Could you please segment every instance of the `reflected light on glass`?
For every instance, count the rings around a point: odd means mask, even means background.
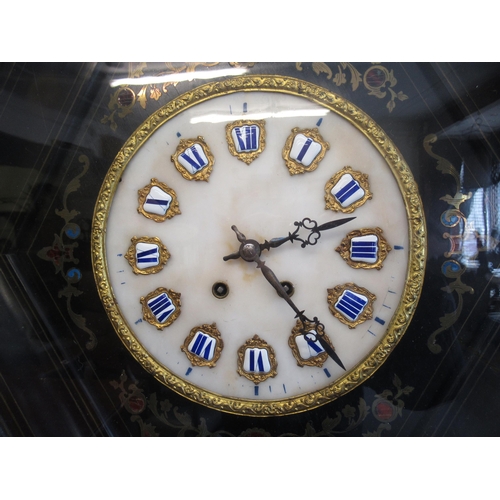
[[[292,110],[281,111],[276,113],[271,112],[251,113],[246,113],[238,115],[234,114],[229,115],[221,114],[210,114],[195,117],[190,120],[190,124],[205,123],[216,123],[240,120],[259,120],[273,118],[307,117],[325,117],[330,111],[326,109],[306,109],[300,110],[294,109]]]
[[[176,83],[184,81],[191,81],[195,79],[210,79],[228,76],[239,76],[247,72],[248,70],[244,68],[229,68],[227,69],[204,71],[198,71],[186,73],[180,73],[168,75],[154,76],[146,76],[135,78],[124,78],[113,80],[111,80],[110,85],[112,88],[125,85],[131,86],[134,85],[142,85],[169,83]]]

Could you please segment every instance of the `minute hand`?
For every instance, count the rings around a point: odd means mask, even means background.
[[[345,370],[345,368],[342,362],[332,347],[326,342],[322,336],[325,327],[319,321],[316,316],[312,321],[304,315],[304,310],[300,311],[299,309],[290,298],[274,272],[267,266],[266,266],[264,261],[260,260],[259,256],[255,255],[253,259],[257,264],[257,266],[262,272],[267,281],[274,287],[280,297],[284,299],[296,313],[296,317],[300,320],[305,329],[306,322],[314,324],[317,335],[313,335],[313,341],[318,340],[320,344],[325,351],[341,368]],[[311,336],[311,334],[304,329],[302,333],[307,339],[307,335]]]
[[[266,241],[262,244],[260,244],[261,251],[265,249],[276,248],[289,241],[293,242],[296,241],[301,241],[301,247],[304,248],[309,245],[315,245],[321,236],[320,232],[335,228],[348,222],[356,218],[354,217],[349,217],[347,218],[339,219],[327,222],[318,226],[317,222],[309,218],[305,218],[301,221],[293,222],[296,227],[294,233],[289,233],[287,237],[275,238],[270,241]],[[305,240],[299,237],[298,233],[301,227],[303,227],[311,232],[309,234]]]
[[[296,227],[294,233],[289,233],[287,237],[273,238],[271,241],[265,240],[265,242],[259,244],[260,252],[264,250],[268,250],[272,248],[276,248],[289,241],[293,242],[296,241],[301,241],[301,247],[304,248],[309,245],[315,245],[321,236],[321,232],[327,230],[337,227],[355,219],[355,217],[350,217],[346,218],[334,220],[318,226],[317,222],[309,218],[305,218],[301,221],[293,222]],[[306,241],[298,236],[299,229],[303,227],[310,231]],[[237,252],[223,257],[224,262],[231,259],[236,259],[241,257],[240,251]],[[236,226],[232,226],[233,231]]]

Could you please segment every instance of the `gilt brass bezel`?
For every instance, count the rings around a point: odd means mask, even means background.
[[[213,368],[216,364],[222,352],[224,345],[221,335],[215,323],[211,324],[202,324],[201,326],[197,326],[192,329],[181,347],[181,349],[186,355],[193,366],[206,367]],[[209,360],[204,359],[190,352],[188,347],[198,331],[200,331],[212,337],[216,342],[213,359]]]
[[[95,205],[91,238],[92,264],[98,292],[109,319],[121,340],[137,361],[159,381],[182,396],[216,410],[234,414],[262,417],[288,415],[307,411],[331,402],[362,384],[381,366],[399,342],[407,328],[416,308],[423,284],[427,247],[426,228],[423,207],[414,178],[407,164],[396,146],[376,122],[355,105],[343,97],[315,84],[287,76],[265,75],[251,75],[210,82],[174,98],[149,116],[128,139],[112,163],[104,179]],[[409,263],[401,299],[387,328],[376,347],[360,363],[324,388],[293,397],[270,400],[225,397],[198,387],[178,376],[155,359],[135,336],[133,328],[124,318],[114,296],[108,269],[106,253],[106,227],[114,195],[124,171],[133,157],[146,142],[164,123],[192,107],[206,100],[239,92],[258,92],[281,93],[307,99],[340,116],[362,133],[385,160],[398,185],[405,205],[409,239],[408,250]]]
[[[265,131],[265,120],[239,120],[226,124],[225,128],[226,132],[226,138],[229,150],[232,155],[248,165],[258,157],[263,151],[265,147],[266,132]],[[244,126],[246,125],[256,125],[259,129],[259,143],[256,151],[246,152],[238,152],[233,139],[232,134],[233,128]]]
[[[296,126],[288,137],[282,152],[282,156],[291,175],[295,175],[315,171],[319,164],[323,159],[327,151],[330,147],[329,143],[323,139],[317,128],[309,129],[300,129]],[[295,138],[298,134],[302,134],[321,145],[321,150],[309,166],[305,166],[301,163],[290,157],[290,154]]]
[[[147,218],[159,223],[171,218],[181,213],[179,207],[179,203],[176,192],[166,184],[159,181],[156,178],[152,178],[150,183],[138,191],[138,199],[139,205],[137,209],[138,212]],[[148,195],[153,187],[158,187],[172,197],[172,200],[169,207],[164,215],[154,214],[149,212],[144,209],[144,204],[146,201]]]

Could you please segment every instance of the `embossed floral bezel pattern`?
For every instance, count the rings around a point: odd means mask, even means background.
[[[167,185],[157,180],[156,178],[152,178],[151,183],[138,191],[138,196],[139,206],[137,209],[138,212],[147,218],[159,223],[171,218],[181,213],[179,207],[179,202],[175,191]],[[146,201],[148,195],[153,187],[157,187],[172,197],[172,200],[164,215],[155,214],[149,212],[144,209],[144,204]]]
[[[215,366],[221,354],[224,344],[220,333],[215,323],[211,324],[203,324],[203,325],[194,327],[186,338],[181,348],[181,349],[186,355],[193,366],[207,367],[211,368]],[[189,351],[189,345],[198,331],[200,331],[207,334],[215,340],[216,344],[213,357],[211,360],[207,360],[196,355]]]
[[[372,198],[372,195],[369,189],[368,175],[361,172],[355,171],[349,166],[346,166],[335,174],[325,185],[325,195],[326,209],[329,209],[335,212],[351,213]],[[345,174],[350,174],[359,184],[364,191],[363,197],[344,208],[341,204],[331,192],[332,189]]]
[[[140,302],[142,306],[143,319],[160,330],[170,326],[179,316],[181,312],[181,302],[180,300],[181,294],[169,289],[163,287],[159,287],[145,296],[140,298]],[[149,300],[162,294],[162,293],[166,293],[175,307],[175,311],[168,317],[167,321],[162,323],[157,321],[154,315],[148,305]]]
[[[373,229],[369,228],[364,228],[359,230],[355,230],[347,234],[336,250],[351,268],[358,269],[373,269],[380,270],[383,266],[383,262],[392,248],[383,236],[383,230],[378,227]],[[353,238],[369,235],[375,235],[378,239],[378,245],[377,258],[376,262],[372,263],[352,260],[351,255],[351,242]]]
[[[193,401],[217,410],[239,415],[264,416],[287,415],[307,411],[328,403],[354,389],[370,377],[382,365],[404,334],[414,313],[422,290],[426,258],[426,229],[423,208],[416,184],[409,168],[397,148],[381,128],[366,114],[355,105],[342,97],[317,85],[290,77],[262,75],[251,75],[208,83],[173,99],[146,119],[125,143],[108,170],[95,205],[92,229],[92,261],[94,275],[101,300],[111,322],[121,340],[138,362],[159,381],[181,395]],[[114,297],[107,266],[105,234],[108,216],[114,194],[124,170],[132,158],[158,128],[175,116],[203,101],[237,92],[256,92],[278,92],[308,99],[332,111],[345,119],[365,135],[385,160],[395,177],[404,201],[408,223],[409,241],[409,264],[401,301],[384,335],[377,346],[363,361],[343,376],[322,389],[295,397],[277,400],[257,400],[224,397],[196,387],[175,375],[167,368],[156,361],[136,338],[131,328],[124,319]]]
[[[300,129],[296,126],[288,137],[282,152],[282,156],[291,175],[295,175],[316,170],[320,163],[323,159],[327,151],[330,147],[329,143],[323,139],[317,128],[309,129]],[[291,152],[295,138],[298,134],[302,134],[307,137],[320,144],[322,148],[308,167],[290,157]]]
[[[248,165],[253,161],[261,154],[265,147],[266,132],[265,131],[265,120],[239,120],[227,124],[225,129],[226,131],[226,136],[229,152],[234,156]],[[250,125],[256,125],[259,129],[259,140],[257,149],[255,151],[247,152],[238,152],[234,143],[232,132],[236,127],[248,126]]]
[[[208,180],[212,171],[215,160],[213,155],[210,150],[210,149],[202,136],[199,136],[195,139],[181,139],[176,149],[175,153],[171,156],[171,160],[181,175],[187,180],[204,181],[208,182]],[[208,161],[208,164],[202,168],[197,172],[192,174],[185,169],[178,160],[178,157],[187,149],[196,144],[201,146]]]

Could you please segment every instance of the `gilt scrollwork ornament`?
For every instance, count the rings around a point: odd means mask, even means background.
[[[174,164],[176,168],[183,177],[188,180],[203,181],[208,181],[210,175],[215,161],[209,147],[202,136],[199,136],[195,139],[181,139],[174,154],[171,156],[171,160]]]
[[[323,139],[317,128],[309,129],[300,129],[296,126],[286,141],[283,149],[282,156],[289,171],[290,175],[295,175],[316,170],[330,146],[328,142]]]
[[[375,269],[379,270],[383,267],[383,263],[388,254],[392,249],[383,236],[383,230],[377,227],[373,229],[367,228],[353,231],[348,233],[336,250],[348,265],[355,269]]]
[[[169,289],[163,287],[159,287],[145,296],[140,298],[140,302],[142,306],[143,319],[160,330],[170,326],[179,316],[181,312],[181,294]]]
[[[304,324],[298,319],[296,325],[292,330],[291,334],[288,340],[288,344],[296,361],[298,366],[309,366],[322,367],[325,362],[328,358],[328,354],[321,346],[317,338],[318,332],[317,327],[314,323],[306,322]],[[336,350],[327,334],[323,331],[321,335],[325,342],[334,350]],[[304,331],[311,332],[311,336],[304,334]]]
[[[265,139],[266,135],[265,128],[265,120],[240,120],[226,124],[226,138],[229,150],[232,155],[248,165],[253,161],[261,154],[265,147]]]
[[[360,324],[372,318],[373,314],[373,303],[376,299],[376,296],[363,287],[360,287],[353,283],[346,283],[327,290],[328,294],[327,299],[330,312],[340,321],[351,329],[353,329]]]
[[[159,181],[155,178],[151,178],[151,183],[138,191],[139,199],[138,197],[139,204],[137,211],[147,218],[158,222],[162,222],[175,216],[181,213],[179,207],[179,202],[177,198],[176,192],[167,185]]]
[[[131,240],[132,243],[124,256],[131,266],[134,274],[144,275],[155,274],[162,270],[170,257],[170,254],[167,248],[158,237],[133,237]]]
[[[353,170],[350,166],[346,166],[336,173],[325,185],[325,208],[336,212],[351,213],[372,198],[372,194],[369,188],[368,175],[358,171]]]
[[[180,349],[186,354],[186,355],[193,366],[203,366],[213,368],[220,357],[224,344],[220,333],[215,323],[193,327]]]
[[[272,347],[265,341],[261,339],[257,334],[251,339],[247,340],[238,350],[238,359],[237,370],[238,374],[257,384],[277,375],[277,363],[275,353]]]

